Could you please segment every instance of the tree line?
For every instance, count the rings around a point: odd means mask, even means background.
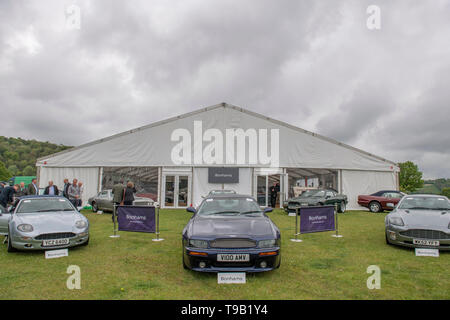
[[[32,176],[36,175],[36,167],[35,165],[38,158],[68,149],[69,146],[55,144],[48,142],[42,142],[34,140],[26,140],[21,138],[17,138],[0,136],[0,180],[4,181],[14,176]]]

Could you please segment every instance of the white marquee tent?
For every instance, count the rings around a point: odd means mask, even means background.
[[[150,194],[165,207],[183,207],[191,204],[198,205],[204,195],[211,189],[229,188],[261,198],[262,203],[267,205],[267,186],[273,181],[280,183],[280,205],[288,198],[290,189],[298,178],[317,177],[323,185],[332,186],[349,197],[348,209],[357,209],[357,194],[367,194],[383,189],[398,189],[398,167],[395,163],[331,139],[235,106],[222,103],[95,141],[42,158],[37,161],[39,184],[43,189],[50,179],[61,186],[64,178],[77,178],[85,183],[84,200],[116,182],[120,168],[127,168],[128,176],[141,181],[142,194]],[[215,167],[239,168],[239,183],[209,183],[208,170]],[[133,175],[130,170],[142,173]],[[269,176],[276,180],[263,179]],[[266,202],[264,203],[264,191],[266,195]]]

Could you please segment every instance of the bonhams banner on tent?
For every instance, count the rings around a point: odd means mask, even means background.
[[[335,219],[334,206],[324,206],[322,207],[304,207],[300,208],[300,233],[308,233],[328,231],[335,231]]]
[[[149,206],[119,206],[117,209],[117,218],[119,226],[119,231],[145,232],[150,233],[155,233],[156,228],[155,217],[155,207]]]

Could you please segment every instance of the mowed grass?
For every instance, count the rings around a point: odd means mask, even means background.
[[[162,242],[153,242],[154,234],[120,232],[120,238],[109,238],[113,232],[110,214],[97,215],[89,211],[83,211],[91,223],[91,240],[88,246],[69,249],[69,257],[45,260],[43,252],[29,252],[7,253],[5,244],[0,247],[0,299],[450,299],[450,254],[442,251],[439,258],[427,257],[416,257],[413,250],[385,245],[384,236],[384,214],[374,214],[364,211],[351,211],[339,215],[340,233],[345,236],[339,239],[331,237],[332,232],[300,235],[304,242],[296,243],[289,241],[293,238],[295,217],[288,217],[281,209],[268,214],[282,232],[282,263],[280,269],[262,274],[247,275],[247,284],[217,284],[217,274],[205,274],[184,270],[181,264],[181,231],[191,216],[185,210],[161,210],[160,223]],[[369,275],[366,271],[369,265],[378,265],[381,270],[381,290],[368,290],[366,283]],[[69,276],[67,269],[72,264],[81,268],[81,290],[67,290],[66,282]]]

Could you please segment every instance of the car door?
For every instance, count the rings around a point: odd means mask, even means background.
[[[384,194],[386,200],[385,201],[385,206],[390,209],[397,205],[403,195],[401,193],[395,192],[389,192]]]
[[[113,211],[113,197],[112,190],[108,190],[107,193],[106,197],[104,201],[104,206],[106,210]]]
[[[327,190],[325,194],[325,204],[329,205],[333,205],[335,204],[337,199],[336,198],[336,194],[334,192]]]
[[[11,217],[11,213],[7,212],[7,210],[0,205],[0,235],[7,235],[8,233],[8,225]]]
[[[97,202],[97,206],[99,210],[104,210],[106,203],[107,195],[107,191],[101,191],[97,196],[95,200]]]

